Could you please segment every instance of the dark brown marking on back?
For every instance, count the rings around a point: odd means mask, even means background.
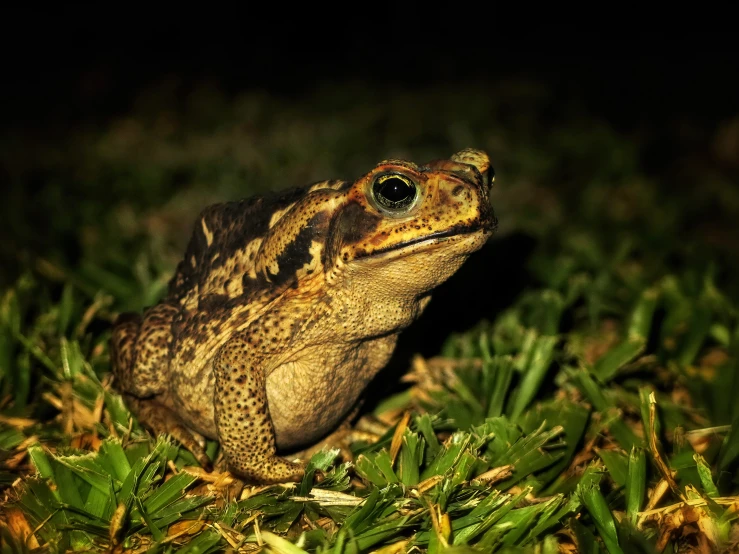
[[[243,248],[254,239],[266,236],[269,229],[269,223],[274,212],[285,208],[305,195],[305,187],[300,187],[277,192],[269,195],[231,202],[215,204],[205,209],[195,223],[192,235],[184,256],[169,286],[169,295],[180,298],[224,264],[236,252]],[[210,245],[203,229],[203,221],[212,237]],[[193,257],[196,262],[194,267],[190,264]],[[221,254],[214,260],[215,252]]]
[[[295,287],[298,278],[297,273],[302,267],[310,262],[312,258],[310,250],[312,240],[323,233],[321,228],[326,226],[328,214],[322,210],[314,215],[277,257],[276,261],[279,269],[277,274],[268,273],[269,280],[279,286],[290,283]]]

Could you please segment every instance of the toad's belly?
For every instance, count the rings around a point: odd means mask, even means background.
[[[267,379],[267,394],[270,414],[275,430],[277,449],[287,451],[314,444],[338,426],[352,409],[366,384],[339,374],[320,374],[315,376],[285,373],[281,375],[277,372]]]

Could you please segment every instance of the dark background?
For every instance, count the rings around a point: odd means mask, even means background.
[[[720,31],[671,34],[652,29],[642,33],[599,30],[575,33],[554,29],[549,32],[497,29],[491,25],[489,32],[426,36],[420,23],[410,28],[332,27],[307,33],[305,25],[283,24],[273,29],[227,22],[192,21],[188,24],[154,22],[144,19],[128,24],[113,17],[98,22],[66,16],[31,21],[26,17],[10,18],[2,40],[6,80],[1,90],[4,122],[23,127],[43,128],[72,121],[94,121],[126,112],[137,92],[167,75],[178,75],[184,89],[204,80],[214,80],[230,92],[258,89],[281,95],[300,95],[322,82],[357,80],[387,86],[422,87],[435,83],[495,82],[531,77],[554,87],[566,103],[576,102],[606,118],[615,128],[626,131],[643,124],[668,124],[683,115],[708,123],[736,113],[739,82],[734,33]]]

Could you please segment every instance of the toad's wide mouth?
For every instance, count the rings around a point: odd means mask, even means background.
[[[364,253],[363,255],[358,255],[356,259],[373,259],[412,254],[418,252],[426,251],[429,247],[463,241],[467,238],[471,242],[480,241],[480,246],[492,235],[498,221],[493,221],[492,225],[471,227],[467,225],[458,225],[443,231],[419,237],[387,247]]]

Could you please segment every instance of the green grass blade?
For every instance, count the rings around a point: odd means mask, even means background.
[[[610,554],[624,554],[619,545],[617,532],[613,516],[604,497],[600,491],[600,486],[601,474],[591,466],[584,474],[577,488],[578,495],[592,517],[599,534]]]
[[[425,441],[415,433],[407,429],[403,436],[401,448],[399,452],[397,463],[397,473],[400,480],[405,486],[409,486],[416,485],[419,481],[420,474],[419,469],[423,462],[423,454],[425,445]]]
[[[603,461],[609,474],[615,483],[621,487],[625,486],[627,482],[628,468],[629,460],[621,451],[597,449],[596,451],[598,455]]]
[[[696,466],[702,487],[705,494],[710,497],[719,497],[719,492],[713,481],[712,470],[702,455],[696,453],[693,457],[697,465]]]
[[[602,381],[606,382],[610,380],[617,374],[618,370],[644,352],[646,344],[646,339],[638,336],[627,339],[611,349],[597,361],[593,367],[593,373]]]
[[[638,513],[641,509],[646,489],[647,482],[646,475],[646,457],[643,449],[639,448],[632,448],[629,458],[628,465],[628,473],[625,493],[626,495],[626,515],[631,524],[635,526]]]
[[[484,361],[483,372],[494,375],[493,392],[489,400],[487,412],[487,417],[497,417],[503,415],[506,398],[507,398],[514,373],[514,364],[512,356],[496,356],[490,361]]]
[[[152,493],[144,502],[144,506],[147,512],[154,514],[166,506],[172,503],[183,496],[185,492],[197,479],[197,477],[184,472],[180,472],[169,479]]]
[[[548,369],[553,361],[554,349],[558,339],[553,336],[539,336],[530,343],[529,350],[524,350],[521,355],[526,357],[527,363],[520,369],[525,373],[520,385],[517,389],[514,403],[510,411],[511,421],[517,421],[525,409],[531,402],[537,394]]]

